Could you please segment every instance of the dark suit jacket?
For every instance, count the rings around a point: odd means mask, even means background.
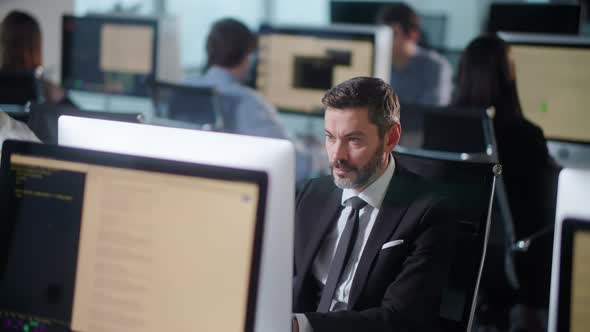
[[[312,273],[312,264],[325,236],[334,225],[341,211],[341,189],[337,188],[329,176],[310,181],[299,194],[296,205],[294,295],[293,313],[305,312],[315,332],[330,331],[435,331],[438,314],[441,290],[448,273],[454,229],[439,198],[430,194],[428,182],[398,164],[380,210],[357,267],[349,297],[349,311],[316,313],[320,290]],[[381,250],[382,245],[387,241],[403,239],[403,244]]]

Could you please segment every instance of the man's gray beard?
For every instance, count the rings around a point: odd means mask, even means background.
[[[378,176],[378,171],[381,167],[383,162],[382,149],[381,147],[374,156],[368,163],[365,167],[357,171],[355,171],[356,177],[354,180],[349,178],[340,178],[334,175],[332,168],[332,173],[334,180],[336,186],[342,189],[356,189],[364,186],[375,181]]]

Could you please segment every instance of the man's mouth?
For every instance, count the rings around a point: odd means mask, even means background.
[[[352,169],[348,168],[338,168],[334,167],[333,170],[334,174],[340,176],[344,176],[352,172]]]

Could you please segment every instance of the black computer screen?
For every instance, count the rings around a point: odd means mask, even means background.
[[[366,24],[374,24],[377,22],[379,10],[388,3],[383,1],[330,1],[330,21],[333,23]]]
[[[32,143],[5,141],[2,153],[0,202],[0,331],[56,332],[67,331],[113,331],[213,330],[217,327],[224,331],[253,331],[268,176],[263,172],[128,156]]]
[[[66,328],[71,319],[77,256],[79,237],[85,174],[66,170],[59,171],[14,165],[4,176],[4,187],[14,189],[9,192],[3,192],[0,230],[0,311],[10,312],[2,315],[0,331],[26,331],[25,326],[29,326],[30,331],[50,329],[46,331],[60,331],[59,327]],[[19,317],[17,313],[28,313],[26,317]]]
[[[140,96],[147,95],[147,83],[155,77],[156,69],[157,45],[157,36],[158,32],[157,21],[148,19],[93,16],[77,17],[65,15],[62,22],[62,84],[68,89]]]
[[[372,25],[377,23],[380,11],[386,6],[396,2],[386,1],[359,1],[337,0],[330,0],[330,22],[338,24],[355,24]],[[443,14],[433,13],[418,13],[420,24],[421,34],[418,43],[421,47],[440,49],[444,49],[446,41],[447,16]]]
[[[495,3],[491,5],[488,24],[488,32],[493,33],[500,31],[542,33],[567,34],[575,35],[579,34],[580,28],[580,6],[569,4],[525,4],[503,3]]]

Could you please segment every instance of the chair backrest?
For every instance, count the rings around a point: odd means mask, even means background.
[[[464,160],[494,163],[499,163],[499,158],[493,123],[494,109],[482,107],[476,108],[444,107],[419,106],[414,105],[401,105],[404,111],[402,119],[403,135],[398,150],[413,153],[440,156],[447,159]],[[496,181],[490,231],[486,264],[482,280],[482,287],[487,293],[487,301],[501,305],[520,285],[516,271],[514,252],[512,249],[515,241],[515,233],[514,224],[508,200],[503,178],[499,176]],[[404,135],[408,135],[410,139],[403,142]]]
[[[39,139],[45,143],[53,144],[57,144],[58,136],[58,120],[60,116],[65,115],[80,117],[136,123],[140,123],[144,122],[144,117],[142,113],[120,113],[89,111],[83,111],[74,107],[68,106],[45,104],[34,104],[30,106],[29,118],[27,122],[29,127],[36,135]]]
[[[399,144],[403,148],[411,149],[437,151],[457,153],[468,153],[472,155],[478,154],[484,156],[496,157],[495,144],[493,137],[493,126],[492,122],[493,112],[484,108],[443,107],[406,104],[402,104],[403,113],[402,118],[403,135]]]
[[[42,84],[39,72],[35,71],[14,71],[2,70],[0,73],[0,104],[15,105],[24,105],[30,103],[37,103],[43,101]]]
[[[18,112],[6,112],[9,116],[15,120],[20,121],[24,123],[28,123],[31,113],[29,112],[20,111]]]
[[[223,129],[224,125],[224,120],[221,108],[221,99],[215,88],[208,86],[196,87],[198,86],[183,85],[157,81],[151,83],[150,92],[151,98],[154,105],[155,113],[156,117],[167,118],[173,120],[184,121],[199,125],[201,129],[219,131]]]
[[[453,215],[458,217],[459,229],[451,262],[450,274],[443,290],[439,315],[443,331],[465,331],[470,328],[473,320],[475,305],[485,258],[490,225],[490,217],[496,179],[501,171],[499,165],[489,162],[476,162],[438,158],[424,154],[408,154],[399,152],[395,154],[396,160],[410,170],[427,178],[433,183],[433,191],[440,193],[446,198]]]

